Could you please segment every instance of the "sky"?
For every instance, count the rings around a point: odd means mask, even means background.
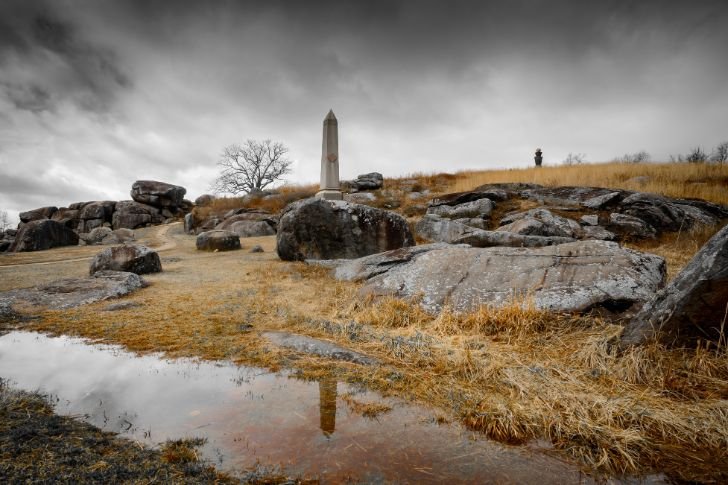
[[[223,147],[250,139],[271,139],[286,144],[293,166],[286,183],[318,182],[323,118],[331,108],[339,120],[340,173],[343,180],[376,170],[389,177],[418,173],[531,166],[536,147],[542,147],[545,165],[559,164],[570,152],[584,154],[591,163],[646,149],[656,161],[700,147],[706,151],[728,139],[728,7],[727,1],[463,1],[291,1],[1,0],[0,5],[0,209],[17,218],[17,212],[48,205],[65,206],[75,201],[128,199],[132,182],[144,178],[185,186],[190,200],[208,191],[220,168],[216,165]]]

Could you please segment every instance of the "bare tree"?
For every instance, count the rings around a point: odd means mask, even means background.
[[[211,187],[214,192],[236,194],[260,191],[289,172],[292,161],[284,157],[288,150],[282,143],[269,140],[260,141],[249,139],[243,145],[233,144],[224,148],[218,164],[222,169],[220,174]]]
[[[721,143],[716,147],[711,160],[721,163],[725,163],[728,159],[728,141]]]
[[[704,162],[708,159],[708,155],[703,151],[701,147],[696,147],[689,152],[685,157],[686,162],[695,163]]]
[[[650,161],[651,157],[647,151],[643,150],[632,154],[626,154],[620,157],[617,157],[613,159],[614,162],[625,163],[641,163]]]
[[[4,231],[12,226],[10,219],[6,210],[0,210],[0,231]]]
[[[580,153],[574,154],[570,152],[567,156],[562,163],[565,165],[569,165],[580,164],[584,163],[586,160],[586,154]]]

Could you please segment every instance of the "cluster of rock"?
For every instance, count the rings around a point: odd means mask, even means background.
[[[13,252],[41,250],[59,246],[76,245],[80,240],[87,244],[114,244],[130,240],[130,234],[118,230],[131,229],[168,222],[183,216],[192,209],[192,203],[183,198],[186,191],[184,187],[153,181],[137,181],[132,185],[131,194],[133,200],[77,202],[61,208],[50,206],[20,213],[20,223],[12,241],[5,236],[0,247]],[[113,235],[104,230],[99,233],[99,229],[113,230]]]
[[[464,243],[477,247],[505,246],[528,247],[546,246],[581,240],[617,240],[654,238],[664,232],[686,230],[697,225],[713,225],[728,217],[728,208],[700,200],[674,199],[653,194],[611,189],[583,187],[564,187],[552,188],[531,184],[490,184],[469,192],[450,194],[431,201],[425,215],[417,224],[416,232],[422,238],[433,242]],[[541,206],[528,210],[506,214],[498,220],[493,219],[494,210],[499,203],[521,199]]]
[[[623,320],[629,319],[622,345],[640,343],[657,338],[674,342],[706,338],[718,340],[728,301],[728,227],[719,232],[666,289],[666,266],[664,258],[624,248],[617,241],[655,238],[662,233],[718,224],[728,218],[728,208],[700,200],[677,199],[631,191],[578,187],[549,188],[531,184],[492,184],[468,192],[445,195],[430,202],[425,215],[416,225],[417,236],[437,243],[416,246],[405,220],[394,213],[348,202],[312,199],[296,202],[285,209],[278,224],[277,251],[283,260],[303,260],[333,268],[335,278],[364,282],[361,292],[368,295],[387,295],[415,299],[428,311],[437,312],[448,306],[456,311],[469,311],[484,306],[497,307],[517,303],[549,311],[570,312],[596,312]]]
[[[217,230],[228,231],[236,234],[240,237],[255,237],[275,235],[278,222],[278,217],[265,210],[245,208],[240,208],[231,210],[220,216],[214,215],[210,215],[202,219],[197,219],[194,212],[187,214],[184,219],[184,229],[186,233],[193,234],[198,234],[209,231]]]

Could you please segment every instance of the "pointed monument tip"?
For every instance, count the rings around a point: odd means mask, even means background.
[[[330,109],[325,119],[326,120],[336,120],[336,118],[334,114],[332,109]]]

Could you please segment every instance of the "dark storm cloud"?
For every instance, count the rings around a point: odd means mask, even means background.
[[[435,1],[293,1],[1,0],[0,5],[0,177],[0,206],[28,209],[30,191],[38,205],[59,204],[59,191],[126,199],[130,184],[138,178],[156,178],[187,186],[189,195],[204,193],[215,174],[215,161],[223,146],[250,138],[274,138],[286,143],[295,162],[291,182],[315,182],[318,172],[321,120],[331,107],[339,118],[343,178],[377,170],[389,177],[408,173],[530,164],[535,146],[543,146],[547,163],[559,163],[569,151],[586,153],[595,162],[646,148],[658,160],[700,144],[708,148],[726,138],[724,106],[728,104],[728,60],[728,2],[718,1]],[[27,173],[34,174],[41,182],[21,183]],[[84,199],[70,194],[63,201]]]
[[[86,110],[100,112],[109,109],[118,90],[131,87],[131,81],[117,65],[116,56],[110,49],[94,45],[84,40],[73,23],[73,18],[66,20],[60,16],[74,11],[60,8],[58,2],[18,2],[11,0],[0,5],[0,68],[4,72],[0,76],[0,87],[17,108],[38,111],[54,108],[58,102],[70,100]]]

